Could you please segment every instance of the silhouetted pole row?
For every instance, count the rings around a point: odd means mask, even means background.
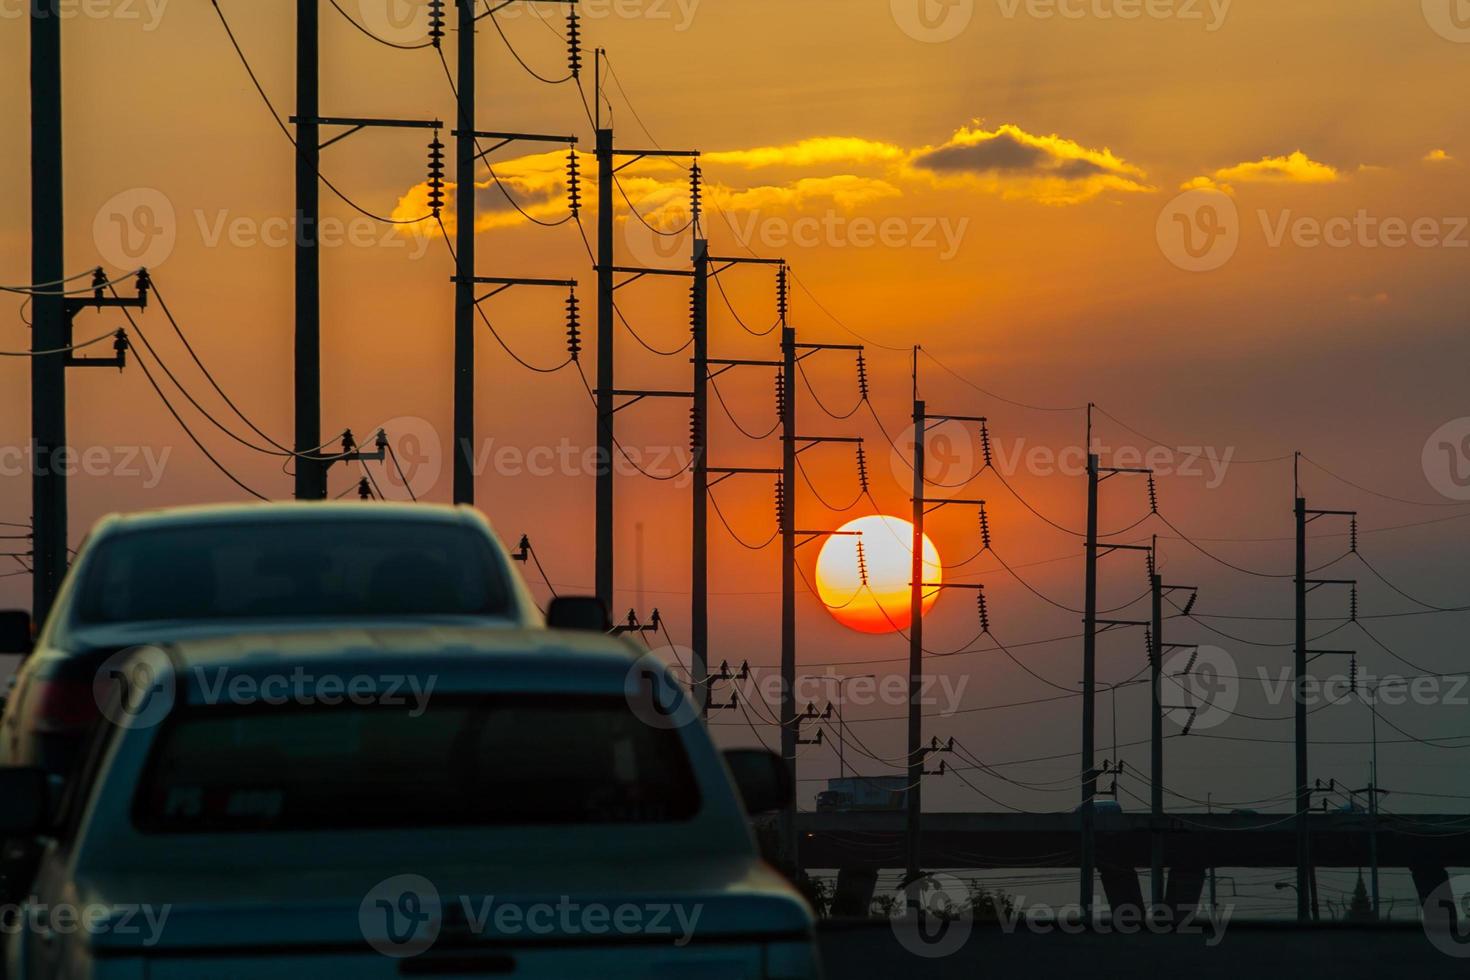
[[[928,414],[925,401],[915,397],[913,404],[914,453],[911,504],[912,530],[910,584],[908,750],[908,770],[906,804],[906,882],[912,882],[922,873],[921,840],[922,801],[922,779],[927,773],[925,759],[930,749],[922,744],[923,655],[923,605],[927,589],[960,588],[984,590],[980,583],[946,583],[925,581],[923,554],[925,520],[928,513],[950,504],[984,506],[985,502],[977,499],[929,498],[925,496],[926,441],[930,423],[963,422],[985,423],[985,417]],[[917,375],[917,348],[914,368]]]

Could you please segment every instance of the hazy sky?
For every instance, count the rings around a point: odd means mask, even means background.
[[[1081,528],[1085,482],[1076,469],[1090,400],[1103,462],[1140,466],[1157,439],[1184,452],[1155,451],[1160,509],[1175,527],[1253,576],[1212,561],[1154,520],[1118,540],[1159,535],[1167,577],[1202,588],[1196,612],[1289,616],[1293,449],[1376,496],[1303,463],[1303,487],[1313,506],[1359,509],[1361,552],[1402,589],[1440,606],[1464,601],[1466,524],[1465,282],[1470,142],[1463,102],[1470,38],[1445,1],[1239,0],[584,0],[584,39],[608,47],[620,86],[608,93],[619,144],[702,149],[713,252],[787,257],[799,278],[791,314],[804,340],[868,341],[873,408],[899,442],[907,423],[911,344],[923,344],[919,383],[932,411],[988,415],[994,461],[1010,485],[1055,524]],[[290,432],[292,150],[253,89],[209,2],[94,0],[65,23],[67,268],[152,266],[160,289],[206,363],[257,424],[283,441]],[[447,500],[452,304],[449,257],[431,222],[406,233],[366,220],[324,191],[324,216],[341,240],[323,256],[324,433],[391,426],[429,499]],[[594,433],[586,392],[572,369],[542,375],[519,368],[480,331],[480,502],[506,537],[529,533],[559,587],[590,585],[592,480],[579,462]],[[71,373],[72,445],[103,448],[72,490],[74,535],[105,511],[241,496],[180,433],[139,370]],[[452,119],[454,104],[433,50],[392,51],[366,38],[323,3],[323,112]],[[626,476],[619,485],[620,604],[659,605],[676,640],[687,632],[688,485]],[[27,32],[21,3],[0,1],[1,149],[0,282],[29,280]],[[774,664],[777,638],[776,552],[741,549],[715,525],[714,659]],[[479,273],[580,278],[587,348],[595,319],[591,268],[574,224],[541,229],[510,212],[486,173]],[[986,555],[949,575],[986,582],[993,630],[1035,673],[1071,689],[1079,678],[1079,641],[1016,646],[1078,631],[1077,615],[1044,603]],[[1081,547],[984,474],[962,496],[986,496],[996,555],[1051,600],[1081,606]],[[422,215],[424,132],[364,132],[324,151],[323,174],[370,212]],[[480,30],[481,128],[576,134],[590,150],[590,128],[573,84],[543,85],[522,71],[487,20]],[[1170,741],[1168,786],[1192,797],[1246,802],[1290,791],[1288,746],[1191,737]],[[956,736],[988,761],[1050,756],[1076,747],[1076,698],[929,721],[925,735]],[[1365,674],[1444,672],[1465,665],[1460,615],[1371,620],[1372,635],[1424,669],[1407,667],[1350,624],[1323,643],[1357,647]],[[1396,811],[1463,810],[1466,801],[1409,797],[1407,791],[1469,793],[1460,752],[1412,743],[1380,723],[1380,758]],[[281,0],[220,2],[277,111],[292,111],[294,6]],[[1246,677],[1290,662],[1290,622],[1207,619],[1169,624],[1169,641],[1214,643]],[[524,290],[491,300],[485,310],[520,357],[548,367],[564,360],[563,294]],[[845,631],[803,595],[801,661],[895,672],[904,641]],[[965,709],[1059,694],[994,651],[937,662]],[[887,513],[907,513],[907,478],[866,408],[845,420],[827,419],[800,383],[802,430],[866,437],[873,495]],[[619,292],[622,313],[650,346],[674,350],[687,340],[685,283],[644,280]],[[685,406],[658,401],[620,413],[621,439],[667,476],[687,459]],[[564,159],[510,147],[493,157],[504,185],[542,221],[565,215]],[[505,37],[544,76],[565,74],[564,7],[544,4],[501,14]],[[624,171],[624,191],[654,225],[680,225],[688,175],[646,163]],[[291,491],[278,461],[234,444],[175,396],[197,433],[244,482],[272,497]],[[1432,704],[1382,707],[1383,716],[1415,736],[1466,735],[1464,697],[1447,680]],[[742,478],[717,489],[722,512],[752,545],[774,530],[770,484]],[[620,329],[618,380],[628,386],[687,387],[687,355],[657,357]],[[743,427],[759,435],[775,422],[772,378],[754,369],[723,377],[719,388]],[[421,10],[407,0],[341,0],[358,22],[409,45],[422,40]],[[770,270],[737,268],[724,276],[729,301],[755,332],[775,318]],[[619,261],[677,263],[690,243],[649,234],[618,198]],[[958,649],[977,632],[972,593],[944,595],[927,621],[932,650]],[[806,363],[821,402],[840,416],[857,398],[851,355],[825,352]],[[141,322],[165,362],[221,420],[228,418],[155,308]],[[716,406],[711,455],[719,465],[774,465],[779,445],[742,438]],[[858,490],[848,446],[804,455],[825,500],[845,505]],[[3,445],[23,446],[28,419],[27,364],[3,360]],[[715,292],[713,347],[724,356],[773,357],[776,337],[744,333]],[[979,549],[973,507],[936,513],[929,531],[947,563]],[[1149,507],[1144,484],[1121,476],[1103,486],[1103,530],[1132,525]],[[1119,606],[1144,591],[1142,560],[1121,552],[1103,560],[1102,606]],[[1142,635],[1122,630],[1100,642],[1100,678],[1121,681],[1145,666]],[[1362,578],[1362,614],[1421,611],[1349,557],[1331,575]],[[1316,748],[1311,776],[1363,782],[1366,745]],[[1369,713],[1354,703],[1313,715],[1314,739],[1367,739]],[[939,481],[959,480],[981,461],[978,437],[968,430],[937,446]],[[983,789],[1017,807],[1067,809],[1076,793],[1043,793],[976,775]],[[13,451],[1,477],[0,520],[27,521],[29,484]],[[1196,735],[1289,740],[1290,723],[1228,717]],[[1147,737],[1147,687],[1119,692],[1118,740]],[[902,755],[901,725],[871,721],[853,725],[874,757]],[[1242,680],[1238,711],[1284,720],[1292,705]],[[925,787],[935,808],[991,808],[954,779]],[[827,512],[803,483],[799,523],[822,528],[873,511]],[[1313,565],[1344,552],[1346,527],[1314,524]],[[1338,624],[1347,595],[1313,594],[1314,635]],[[28,346],[20,301],[10,298],[0,350]],[[1031,780],[1066,779],[1073,759],[1009,769]],[[595,225],[594,161],[583,156],[583,225]],[[830,775],[835,755],[814,746],[804,776]],[[79,339],[119,325],[112,315],[80,318]],[[1099,705],[1101,755],[1111,755],[1110,700]],[[29,581],[0,579],[4,600],[24,605]],[[882,704],[849,709],[850,720],[901,715]],[[862,772],[892,771],[848,746]],[[359,474],[332,473],[332,493],[348,489]],[[1146,771],[1144,746],[1123,755]]]

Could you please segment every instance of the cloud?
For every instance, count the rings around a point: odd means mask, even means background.
[[[1004,124],[991,131],[977,127],[962,127],[943,144],[914,150],[907,162],[909,172],[943,185],[967,186],[1010,199],[1028,199],[1048,204],[1073,204],[1088,200],[1108,191],[1141,192],[1153,191],[1143,170],[1114,155],[1108,148],[1092,149],[1058,135],[1034,135],[1013,124]]]
[[[1235,183],[1297,183],[1316,184],[1333,183],[1342,179],[1338,170],[1330,165],[1314,161],[1298,149],[1287,156],[1265,157],[1257,161],[1245,162],[1217,170],[1207,176],[1196,177],[1181,186],[1185,189],[1216,188],[1230,193]]]
[[[1445,150],[1440,147],[1429,152],[1423,159],[1426,162],[1435,163],[1452,162],[1455,158]]]
[[[809,167],[837,164],[849,165],[890,163],[902,160],[908,152],[896,145],[856,137],[822,136],[783,145],[702,153],[701,162],[707,165],[730,165],[749,169],[778,166]]]
[[[758,210],[801,207],[821,199],[829,199],[837,206],[847,210],[852,210],[881,199],[903,196],[899,188],[884,180],[853,175],[837,175],[828,177],[803,178],[784,186],[761,186],[740,190],[720,187],[714,191],[714,199],[726,210]]]

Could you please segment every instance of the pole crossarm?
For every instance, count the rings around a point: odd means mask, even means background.
[[[1099,558],[1114,551],[1135,551],[1148,552],[1153,550],[1151,546],[1143,545],[1117,544],[1101,544],[1094,546]]]
[[[574,289],[579,284],[573,279],[560,279],[517,277],[489,277],[477,276],[462,278],[454,275],[450,280],[457,284],[467,283],[498,286],[499,287],[473,300],[477,305],[515,286],[548,287]]]
[[[1305,509],[1302,511],[1307,517],[1306,523],[1309,523],[1320,517],[1329,516],[1336,516],[1357,517],[1357,511],[1345,510]]]
[[[657,390],[625,389],[612,389],[610,394],[615,397],[629,398],[629,400],[619,405],[614,406],[613,411],[619,412],[647,398],[693,398],[693,392],[687,391]]]
[[[784,265],[785,260],[781,259],[754,257],[710,257],[706,260],[713,264],[719,264],[719,268],[713,268],[708,272],[711,277],[717,276],[732,267],[738,265]]]
[[[706,467],[706,473],[715,475],[714,479],[709,480],[706,487],[706,493],[717,485],[734,476],[741,475],[761,475],[779,477],[783,476],[783,470],[779,468],[741,467]]]
[[[755,359],[725,359],[707,358],[704,362],[706,366],[706,380],[712,380],[738,366],[762,367],[780,369],[785,365],[780,361]],[[719,370],[711,371],[707,370],[710,365],[718,366]]]
[[[465,133],[459,130],[452,130],[451,135],[455,137],[467,135],[476,140],[496,140],[494,144],[487,148],[477,150],[474,158],[482,160],[498,150],[514,142],[536,142],[557,143],[575,147],[579,141],[578,137],[549,134],[537,134],[513,132],[487,131],[477,131]]]
[[[615,266],[604,267],[599,265],[594,267],[599,272],[621,273],[629,276],[623,281],[613,284],[612,289],[616,291],[646,276],[665,276],[687,278],[692,278],[697,274],[692,270],[687,270],[656,268],[645,268],[621,266]]]
[[[983,583],[977,583],[957,582],[945,583],[923,582],[920,587],[926,589],[966,589],[979,591],[983,591],[985,587]]]
[[[1307,656],[1307,662],[1311,662],[1318,658],[1325,656],[1345,656],[1352,657],[1356,656],[1358,651],[1354,650],[1338,649],[1308,649],[1303,651]]]
[[[699,158],[701,151],[693,150],[663,150],[659,149],[649,150],[634,150],[614,149],[612,152],[614,156],[623,156],[631,158],[624,162],[614,167],[611,172],[615,174],[645,158],[658,157]]]
[[[477,22],[492,15],[518,1],[516,0],[501,0],[501,2],[492,7],[487,7],[487,9],[474,17],[474,21]],[[537,0],[537,2],[558,3],[564,3],[570,5],[577,5],[580,0]]]
[[[926,506],[924,511],[926,515],[951,504],[975,506],[985,506],[987,501],[980,499],[958,499],[932,498],[924,497],[915,502]]]
[[[815,351],[834,350],[861,351],[865,349],[863,345],[859,344],[802,343],[797,343],[793,346],[799,350]]]
[[[317,150],[324,149],[365,129],[373,128],[424,129],[442,129],[443,123],[438,118],[430,120],[356,117],[322,117],[306,118],[294,115],[288,118],[291,123],[299,125],[303,122],[320,126],[343,126],[348,127],[345,131],[330,139],[318,144]]]
[[[1152,625],[1151,621],[1137,620],[1095,619],[1094,624],[1101,628],[1096,632],[1105,632],[1117,628],[1142,627]]]
[[[1306,591],[1310,592],[1320,587],[1329,585],[1346,586],[1354,586],[1358,584],[1356,579],[1304,579],[1303,584],[1307,587]]]
[[[805,445],[798,445],[794,451],[798,454],[822,444],[862,444],[864,441],[863,437],[837,437],[815,436],[794,436],[789,440],[794,443],[805,443]]]
[[[925,423],[924,429],[927,433],[929,427],[928,422],[944,423],[955,422],[987,423],[989,418],[981,416],[969,416],[942,414],[926,414],[922,417]]]
[[[843,536],[862,537],[863,531],[829,530],[808,530],[796,530],[792,532],[793,536],[802,539],[795,542],[795,547],[800,547],[822,537],[831,536]]]

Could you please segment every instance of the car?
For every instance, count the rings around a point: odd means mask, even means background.
[[[123,668],[78,772],[54,816],[47,813],[44,772],[31,768],[0,768],[0,833],[40,832],[41,861],[5,947],[9,976],[41,978],[354,977],[509,975],[520,977],[703,977],[803,980],[819,976],[812,911],[788,881],[759,857],[747,815],[789,808],[794,787],[780,758],[762,749],[718,753],[691,700],[661,663],[621,638],[584,632],[406,627],[206,638],[137,651]],[[303,677],[290,698],[262,697],[282,677]],[[417,690],[425,696],[396,703],[388,696]]]
[[[328,629],[405,621],[423,624],[468,624],[503,629],[543,626],[542,615],[487,521],[471,508],[383,503],[274,502],[261,504],[177,508],[102,519],[93,529],[71,567],[33,648],[14,677],[0,722],[0,763],[40,766],[64,778],[70,773],[79,743],[98,714],[96,691],[99,671],[117,654],[138,645],[195,637],[307,626]],[[1,621],[13,648],[30,628],[23,615],[12,613]]]

